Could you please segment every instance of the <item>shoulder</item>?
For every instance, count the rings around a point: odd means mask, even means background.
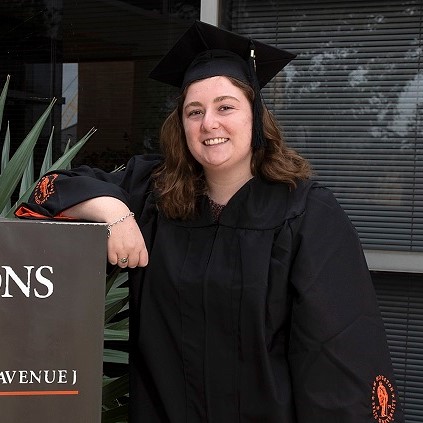
[[[139,171],[146,170],[146,171],[151,170],[163,163],[163,156],[158,154],[146,154],[144,155],[136,155],[132,157],[129,161],[127,165],[127,169],[130,170],[130,169]]]
[[[288,200],[291,217],[297,216],[305,213],[308,211],[317,209],[323,212],[336,211],[343,210],[331,190],[321,185],[317,182],[312,180],[306,180],[299,183],[296,188],[291,190],[288,196]]]
[[[350,223],[348,216],[336,198],[333,192],[329,189],[316,183],[314,183],[311,187],[308,193],[305,209],[306,213],[316,216],[324,217],[332,219],[336,218],[342,221],[346,221]]]
[[[124,185],[129,186],[133,185],[145,180],[150,180],[153,172],[156,168],[162,164],[163,160],[162,155],[151,154],[146,155],[136,155],[131,158],[127,164],[125,170]]]
[[[325,231],[330,230],[339,230],[339,229],[356,232],[355,229],[348,216],[337,200],[333,192],[328,188],[321,185],[317,182],[312,180],[307,180],[299,183],[296,189],[290,191],[288,197],[286,219],[292,223],[292,227],[302,228],[302,230],[311,230],[312,227],[314,232],[321,230]]]
[[[353,224],[347,214],[339,203],[334,194],[329,188],[325,187],[314,181],[308,181],[307,183],[299,185],[297,190],[292,193],[293,198],[292,202],[295,206],[291,208],[291,213],[295,211],[294,215],[298,219],[292,219],[295,223],[291,226],[297,228],[303,235],[308,234],[313,234],[318,235],[322,240],[331,237],[346,241],[351,238],[355,241],[358,240],[358,234]]]
[[[299,181],[295,188],[289,187],[286,183],[278,182],[272,182],[257,177],[252,180],[240,193],[237,197],[235,203],[238,209],[239,217],[247,222],[254,222],[256,229],[265,229],[276,228],[284,225],[286,221],[297,220],[304,215],[307,208],[314,202],[314,198],[324,201],[325,194],[320,194],[321,188],[314,181],[310,180]]]

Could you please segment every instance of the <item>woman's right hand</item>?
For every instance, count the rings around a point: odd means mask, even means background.
[[[63,211],[63,215],[77,219],[82,219],[95,222],[105,222],[109,224],[116,222],[110,229],[110,234],[107,247],[108,251],[108,261],[113,265],[117,265],[123,268],[129,267],[134,268],[138,266],[143,267],[148,264],[148,254],[142,233],[134,217],[128,216],[130,213],[128,206],[120,200],[113,197],[108,197],[98,197],[87,200]],[[125,218],[120,221],[124,216]]]

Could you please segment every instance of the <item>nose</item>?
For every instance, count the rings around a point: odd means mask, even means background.
[[[206,111],[203,116],[201,127],[204,132],[209,132],[212,130],[217,129],[220,125],[217,115],[211,111]]]

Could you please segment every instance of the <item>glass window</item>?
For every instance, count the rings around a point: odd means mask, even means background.
[[[74,161],[73,165],[90,164],[109,170],[126,163],[127,159],[134,154],[156,151],[160,125],[172,106],[175,91],[161,84],[148,79],[149,72],[182,32],[200,15],[200,0],[167,1],[137,0],[115,1],[93,0],[34,0],[30,2],[15,0],[5,0],[0,3],[0,84],[5,82],[7,73],[12,76],[0,140],[4,140],[5,122],[10,121],[12,148],[17,146],[53,97],[58,99],[51,118],[41,138],[36,159],[36,167],[40,165],[52,124],[55,128],[55,155],[61,153],[69,140],[72,144],[84,135],[94,125],[98,130]]]
[[[373,1],[249,0],[223,1],[222,23],[227,28],[297,53],[297,58],[271,83],[263,90],[265,101],[282,124],[287,142],[311,160],[318,180],[332,189],[358,230],[364,247],[368,249],[423,251],[423,178],[422,115],[423,82],[421,58],[421,44],[422,2],[418,0]]]

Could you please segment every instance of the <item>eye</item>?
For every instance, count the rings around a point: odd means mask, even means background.
[[[189,111],[187,115],[189,116],[187,117],[195,116],[203,114],[202,110],[197,109]]]
[[[233,110],[234,108],[234,106],[228,105],[223,105],[219,107],[219,111],[224,111]]]

